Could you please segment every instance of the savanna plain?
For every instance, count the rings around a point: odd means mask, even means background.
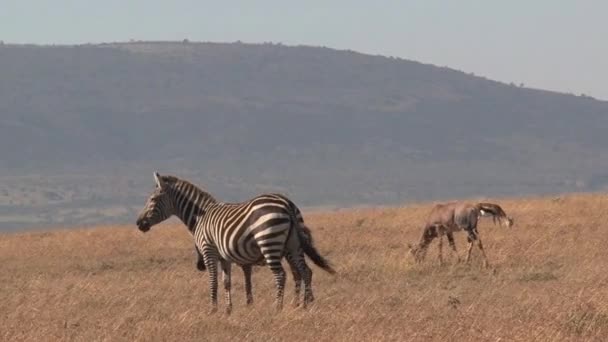
[[[180,222],[172,221],[162,224],[143,235],[134,225],[41,231],[0,235],[0,339],[4,341],[229,341],[289,340],[346,341],[608,341],[608,211],[608,196],[601,194],[572,194],[540,198],[495,199],[516,222],[512,228],[496,227],[488,217],[481,219],[479,229],[491,267],[483,269],[480,252],[475,249],[471,264],[459,263],[444,242],[445,265],[438,264],[436,241],[432,243],[424,263],[416,264],[409,254],[407,244],[417,242],[432,202],[400,207],[348,209],[304,212],[321,254],[329,258],[339,273],[333,277],[308,262],[314,272],[313,284],[317,301],[306,309],[292,307],[293,281],[288,278],[283,312],[276,314],[272,305],[275,291],[272,275],[265,267],[255,267],[253,279],[255,303],[246,307],[242,271],[233,267],[233,314],[223,314],[223,289],[220,284],[218,313],[208,316],[209,300],[208,274],[197,271],[192,238]],[[464,257],[467,245],[465,233],[456,233],[457,252]]]

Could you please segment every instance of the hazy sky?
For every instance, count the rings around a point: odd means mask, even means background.
[[[527,86],[590,95],[608,101],[608,1],[583,0],[439,1],[431,0],[409,1],[330,1],[260,1],[112,0],[96,1],[74,0],[0,0],[0,39],[8,43],[64,44],[136,40],[180,40],[228,42],[240,40],[244,42],[280,42],[291,45],[302,44],[354,50],[366,53],[388,55],[450,67],[505,82],[523,83]]]

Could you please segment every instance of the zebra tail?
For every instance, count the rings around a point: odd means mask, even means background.
[[[319,267],[327,272],[331,274],[336,274],[336,272],[330,264],[328,260],[321,256],[316,248],[314,247],[312,235],[310,230],[305,224],[299,223],[299,229],[296,229],[301,242],[301,246],[305,254]]]

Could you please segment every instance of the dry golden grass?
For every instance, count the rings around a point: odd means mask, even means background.
[[[275,291],[271,274],[266,268],[257,268],[254,277],[255,304],[251,307],[245,306],[242,273],[238,267],[233,270],[234,313],[230,316],[223,315],[223,293],[220,285],[220,313],[209,316],[208,274],[196,271],[192,239],[185,228],[176,224],[161,225],[144,235],[132,226],[0,235],[0,341],[29,340],[39,341],[60,340],[94,341],[169,340],[173,341],[266,340],[369,341],[384,340],[414,341],[437,340],[523,341],[608,340],[608,235],[606,231],[608,197],[600,195],[569,195],[555,198],[504,200],[498,201],[517,222],[511,230],[494,226],[488,218],[481,221],[480,230],[492,267],[484,270],[477,250],[470,266],[456,264],[446,245],[445,252],[448,265],[438,266],[436,242],[432,244],[424,264],[415,265],[407,252],[406,243],[418,240],[422,223],[432,204],[394,208],[346,210],[306,215],[321,253],[333,261],[340,275],[333,277],[313,266],[316,303],[307,310],[293,308],[288,304],[282,313],[274,314],[272,303]],[[462,256],[466,250],[465,234],[460,232],[456,242]],[[293,282],[289,278],[286,304],[292,297]]]

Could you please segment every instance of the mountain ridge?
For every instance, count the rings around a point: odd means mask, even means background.
[[[69,46],[0,45],[0,176],[0,216],[29,211],[43,223],[55,212],[67,211],[58,218],[76,224],[84,222],[102,223],[115,218],[106,212],[122,212],[117,219],[128,220],[150,189],[152,170],[189,177],[195,183],[207,186],[223,199],[237,201],[262,191],[282,190],[306,206],[344,206],[362,204],[390,204],[450,197],[522,195],[577,191],[596,191],[608,188],[608,158],[602,154],[608,147],[608,102],[556,92],[519,87],[443,67],[408,60],[319,47],[237,43],[135,42]],[[61,210],[49,208],[48,198],[55,198]]]

